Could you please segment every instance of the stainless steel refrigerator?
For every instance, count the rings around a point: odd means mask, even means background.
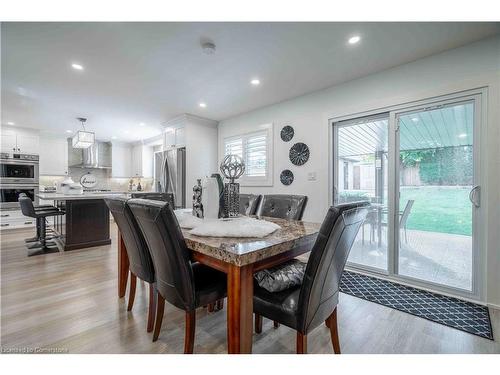
[[[165,151],[156,152],[154,156],[154,186],[156,192],[165,192],[174,194],[174,200],[176,208],[185,208],[186,204],[186,152],[185,148],[172,148]]]

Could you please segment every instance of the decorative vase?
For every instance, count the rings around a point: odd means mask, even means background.
[[[239,206],[240,202],[239,191],[239,183],[230,182],[225,184],[224,195],[225,206],[224,207],[224,216],[231,218],[237,217],[240,215]]]
[[[211,177],[216,179],[218,185],[219,193],[219,209],[218,218],[222,218],[225,217],[225,211],[224,206],[225,208],[224,195],[224,185],[223,180],[220,174],[219,173],[215,173],[211,175]]]
[[[242,176],[245,170],[245,164],[240,156],[230,154],[224,158],[220,166],[220,171],[230,182],[225,184],[224,193],[224,217],[237,217],[240,215],[239,210],[239,203],[240,199],[239,194],[239,184],[234,181]]]
[[[204,180],[202,186],[202,197],[203,215],[205,219],[217,219],[219,215],[219,189],[217,179],[210,177],[206,176]]]
[[[201,179],[197,179],[197,183],[193,188],[193,196],[192,211],[192,215],[199,218],[203,218],[204,217],[202,199],[202,190]]]

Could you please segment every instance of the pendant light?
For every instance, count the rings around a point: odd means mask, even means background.
[[[85,122],[88,120],[85,118],[77,118],[77,120],[81,122],[81,125],[83,129],[76,132],[72,139],[72,144],[73,148],[83,148],[81,149],[87,148],[91,146],[95,143],[95,134],[94,132],[90,132],[85,130]]]

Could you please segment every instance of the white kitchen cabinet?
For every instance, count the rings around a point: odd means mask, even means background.
[[[40,175],[57,176],[63,176],[68,174],[68,144],[66,138],[40,137],[40,143],[41,145],[39,157],[40,158],[39,165],[39,171]]]
[[[131,146],[126,144],[112,143],[112,177],[117,178],[129,178],[134,175],[132,165],[132,152],[133,150]]]
[[[39,136],[37,131],[28,129],[11,129],[6,127],[2,128],[1,137],[1,151],[4,152],[12,153],[35,154],[39,154]]]
[[[24,216],[20,210],[2,210],[0,213],[0,230],[12,229],[27,228],[31,228],[35,227],[36,221],[34,218]]]
[[[132,150],[132,176],[135,177],[142,177],[142,145],[135,145]]]
[[[181,147],[185,145],[185,128],[183,127],[180,127],[176,128],[172,128],[168,129],[165,133],[165,143],[164,143],[166,148],[173,147]]]
[[[10,153],[17,152],[16,149],[17,151],[16,135],[14,131],[2,129],[1,140],[1,151],[3,152]]]
[[[39,144],[39,137],[37,136],[29,135],[17,134],[17,141],[16,139],[18,151],[19,153],[28,154],[38,154],[40,149]]]
[[[153,178],[153,147],[146,145],[138,144],[133,146],[132,153],[132,176],[134,177]]]

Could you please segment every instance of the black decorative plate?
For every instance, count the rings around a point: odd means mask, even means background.
[[[298,143],[294,144],[291,148],[289,152],[289,158],[291,162],[295,165],[299,166],[304,164],[308,161],[310,154],[309,148],[306,144],[302,143]]]
[[[282,128],[280,135],[282,140],[286,142],[290,141],[293,138],[294,134],[294,130],[292,126],[287,125]]]
[[[287,169],[285,170],[283,170],[280,175],[280,181],[281,181],[283,185],[289,185],[293,182],[294,178],[293,172]]]

